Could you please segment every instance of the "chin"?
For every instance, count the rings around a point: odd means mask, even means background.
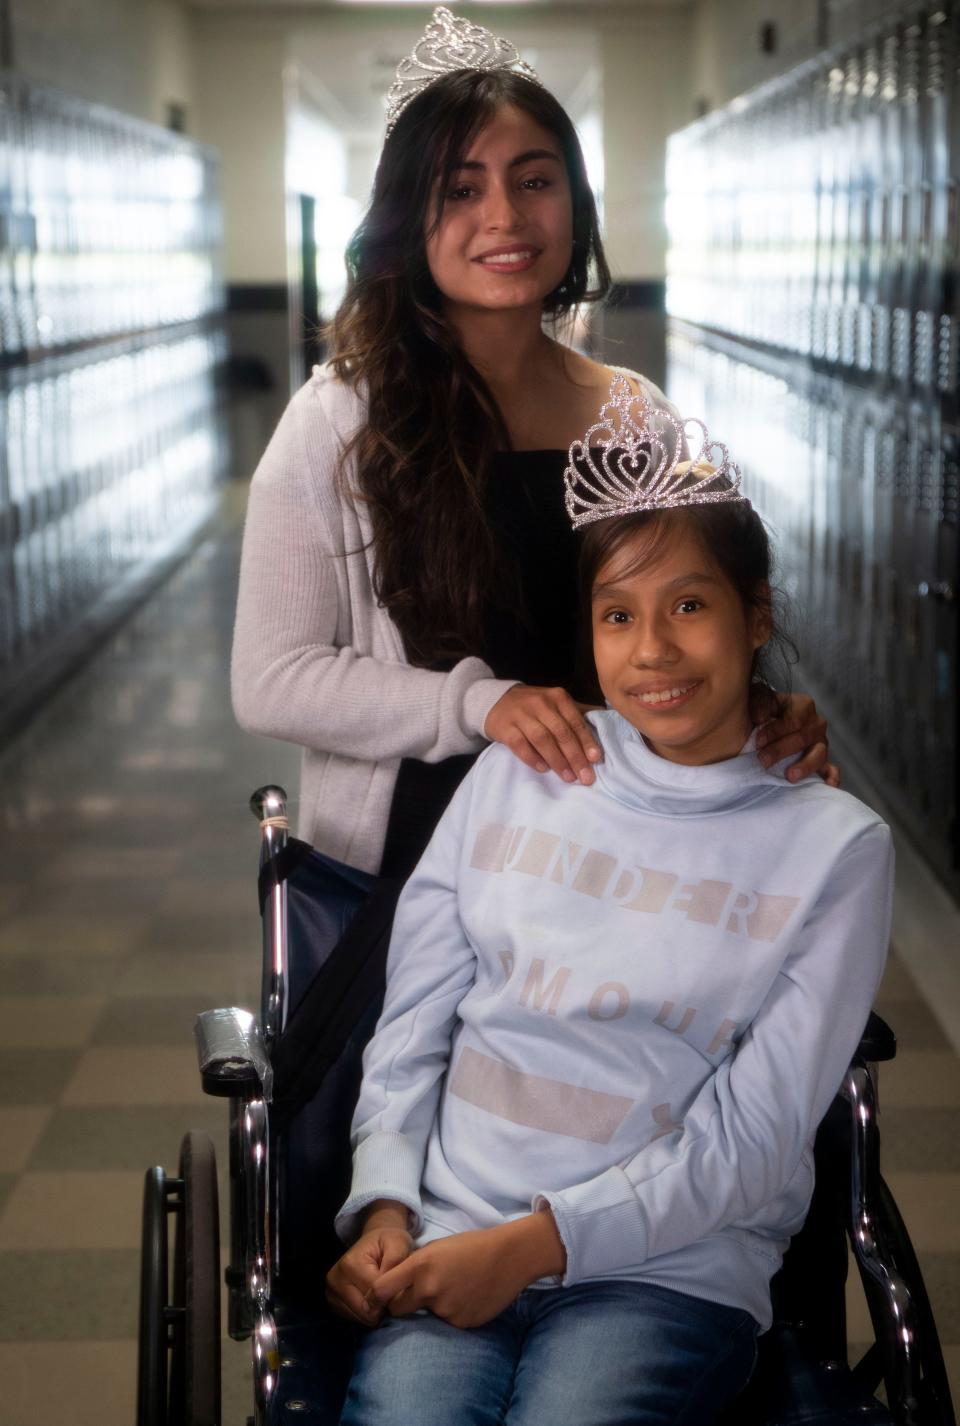
[[[529,289],[524,291],[517,289],[504,292],[484,294],[478,297],[473,305],[488,310],[505,310],[524,309],[535,306],[541,308],[546,294],[538,289]]]

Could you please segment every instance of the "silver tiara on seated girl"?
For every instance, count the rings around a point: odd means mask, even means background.
[[[522,60],[515,45],[493,34],[483,26],[455,16],[446,6],[438,6],[412,54],[402,60],[387,97],[387,135],[391,132],[404,109],[420,93],[444,75],[462,70],[487,71],[509,70],[540,84],[539,77],[530,65]]]
[[[704,423],[696,419],[681,420],[634,391],[625,375],[617,374],[611,386],[609,398],[586,435],[570,447],[569,462],[564,474],[566,508],[574,529],[601,519],[641,512],[710,503],[747,501],[740,491],[741,474],[724,445],[711,439]],[[685,440],[694,458],[682,460]]]

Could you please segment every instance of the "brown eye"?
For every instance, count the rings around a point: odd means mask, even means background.
[[[704,607],[700,600],[693,598],[682,600],[678,607],[678,611],[682,613],[695,613]]]

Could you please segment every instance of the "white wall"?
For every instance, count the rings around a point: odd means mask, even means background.
[[[189,124],[194,92],[194,73],[189,41],[190,17],[180,0],[9,0],[12,58],[15,69],[31,79],[162,125],[167,122],[167,103],[185,105]]]
[[[665,143],[670,132],[688,122],[692,112],[692,94],[686,49],[690,15],[683,11],[669,10],[638,15],[630,21],[619,15],[598,18],[602,78],[605,167],[605,229],[607,253],[615,278],[625,281],[662,278],[665,274],[666,234],[664,219],[665,179]]]
[[[284,27],[248,14],[238,23],[230,13],[194,12],[192,42],[197,82],[195,137],[219,150],[221,161],[221,193],[224,211],[224,272],[227,283],[285,283],[287,269],[284,167],[286,136],[284,71],[288,56]]]
[[[696,0],[689,47],[694,95],[712,109],[803,61],[817,51],[817,0]],[[778,43],[776,51],[769,55],[761,53],[760,30],[765,21],[776,25]]]

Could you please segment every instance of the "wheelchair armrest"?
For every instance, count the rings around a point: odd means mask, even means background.
[[[857,1056],[867,1063],[888,1061],[894,1059],[896,1054],[896,1037],[893,1031],[881,1017],[871,1011],[857,1051]]]
[[[262,1098],[269,1103],[272,1095],[273,1071],[257,1021],[249,1011],[233,1007],[203,1012],[198,1016],[194,1030],[203,1091],[217,1097]]]

